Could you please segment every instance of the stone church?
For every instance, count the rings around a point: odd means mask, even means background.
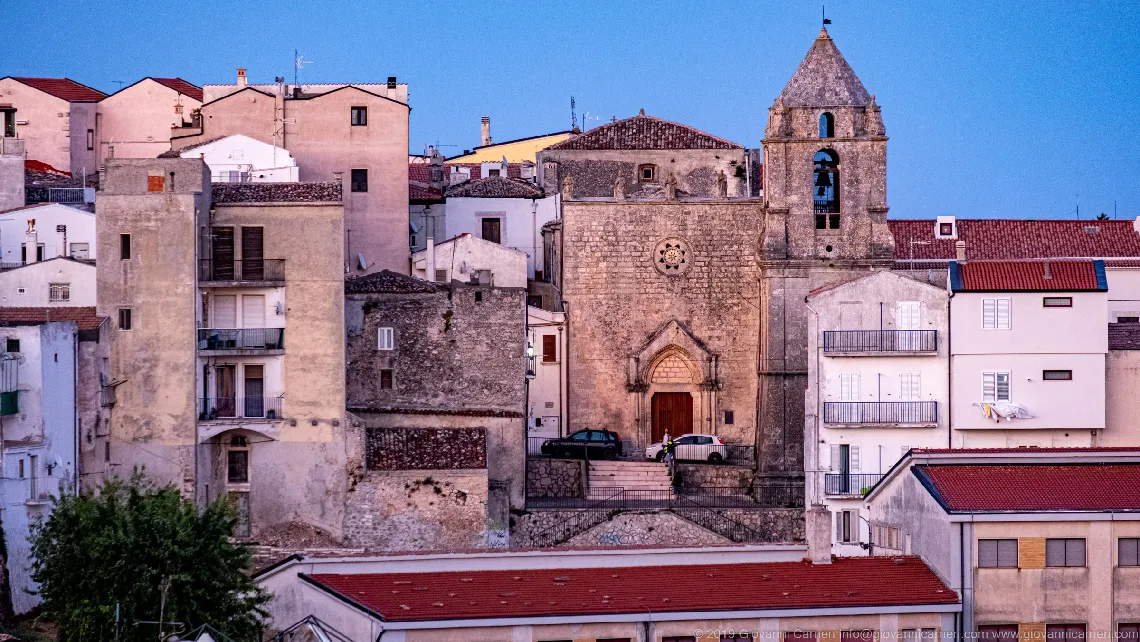
[[[769,110],[761,165],[755,151],[687,126],[641,114],[587,131],[539,153],[540,181],[562,194],[562,218],[545,228],[548,245],[557,245],[545,273],[560,295],[569,324],[568,367],[569,428],[610,428],[637,449],[668,434],[697,433],[721,435],[729,443],[756,446],[759,485],[794,482],[802,477],[807,331],[805,296],[813,289],[891,267],[894,251],[886,219],[886,134],[878,107],[824,29]]]

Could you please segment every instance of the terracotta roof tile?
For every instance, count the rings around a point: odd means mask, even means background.
[[[551,146],[547,150],[635,150],[696,149],[742,149],[741,145],[716,137],[692,127],[642,114],[599,126]]]
[[[1130,322],[1124,323],[1108,323],[1108,342],[1110,350],[1140,350],[1140,323]]]
[[[432,293],[437,291],[436,286],[430,282],[407,275],[401,274],[387,270],[383,270],[367,275],[350,277],[345,279],[345,294],[391,293]]]
[[[625,568],[594,568],[383,574],[321,574],[301,577],[391,621],[432,621],[456,619],[545,616],[574,616],[658,612],[756,610],[798,608],[956,604],[959,598],[917,557],[865,557],[837,558],[830,565],[801,562],[684,565]],[[709,591],[709,585],[732,585],[733,591]]]
[[[168,150],[159,154],[158,158],[181,158],[183,153],[209,144],[227,138],[227,136],[219,136],[181,147],[182,148]]]
[[[459,197],[488,198],[541,198],[545,195],[542,188],[526,180],[498,177],[490,177],[471,180],[445,188],[445,194],[448,198]]]
[[[21,83],[69,102],[96,102],[105,98],[107,94],[67,78],[45,78],[23,77],[11,77]]]
[[[61,321],[76,321],[78,326],[79,330],[97,330],[101,322],[101,317],[97,316],[95,307],[0,307],[0,324],[7,326],[39,325],[50,322]]]
[[[327,182],[296,182],[234,183],[213,183],[212,188],[213,202],[221,204],[236,203],[280,202],[312,202],[341,203],[343,198],[341,182],[335,181]]]
[[[787,107],[814,107],[847,106],[865,107],[870,104],[871,97],[860,80],[824,29],[817,38],[781,93],[777,100]]]
[[[434,202],[443,202],[443,195],[442,191],[432,189],[429,185],[414,181],[409,181],[409,202],[415,203]]]
[[[1031,456],[1035,454],[1084,454],[1140,452],[1140,446],[1133,447],[1129,446],[1111,447],[1043,447],[1029,446],[1027,447],[993,448],[915,448],[910,451],[915,455],[934,454],[946,454],[951,455],[968,454],[1015,454]]]
[[[906,264],[912,259],[917,263],[939,263],[955,259],[955,240],[965,241],[967,260],[1018,260],[1052,258],[1140,258],[1140,235],[1130,221],[1032,220],[991,219],[956,219],[957,239],[935,238],[936,220],[924,220],[889,220],[888,224],[895,241],[896,261]]]
[[[1027,464],[1023,465],[915,465],[912,470],[943,506],[950,512],[981,512],[1140,511],[1140,464]]]
[[[189,97],[199,102],[203,101],[203,92],[202,88],[180,78],[164,78],[150,77],[155,81],[173,90]]]
[[[1006,292],[1029,291],[1108,291],[1103,261],[1062,261],[970,261],[964,264],[953,261],[949,263],[951,288],[955,291],[970,292],[984,292],[1001,291]]]

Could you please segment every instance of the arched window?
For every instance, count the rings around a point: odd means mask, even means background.
[[[816,229],[838,229],[840,225],[840,215],[839,158],[836,152],[830,148],[818,151],[814,158],[813,186],[814,192],[813,197]]]
[[[821,139],[825,139],[834,137],[834,118],[832,114],[828,112],[825,112],[820,115],[819,124],[819,136]]]

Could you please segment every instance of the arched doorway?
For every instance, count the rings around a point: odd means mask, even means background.
[[[685,392],[657,392],[653,394],[651,403],[652,411],[652,442],[657,443],[661,441],[664,435],[668,434],[673,437],[693,431],[693,398],[691,393]]]

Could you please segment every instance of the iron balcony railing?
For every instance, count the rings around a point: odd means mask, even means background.
[[[205,350],[236,351],[247,350],[279,350],[284,349],[284,328],[213,329],[203,328],[198,330],[198,350]]]
[[[278,419],[282,417],[283,397],[223,397],[219,398],[207,398],[199,399],[199,419],[205,421],[248,418],[267,419]]]
[[[835,424],[930,424],[938,422],[938,403],[934,401],[905,401],[901,402],[824,402],[824,422]]]
[[[868,474],[854,474],[830,473],[824,475],[824,491],[826,495],[839,496],[866,496],[884,475],[878,473]]]
[[[818,214],[840,213],[839,201],[836,199],[826,199],[816,198],[814,201],[814,212]]]
[[[937,348],[937,330],[845,330],[841,331],[824,331],[824,353],[879,352],[935,352]]]
[[[276,282],[285,280],[285,259],[255,259],[216,261],[212,259],[201,259],[199,269],[199,281],[229,283],[267,281]]]

